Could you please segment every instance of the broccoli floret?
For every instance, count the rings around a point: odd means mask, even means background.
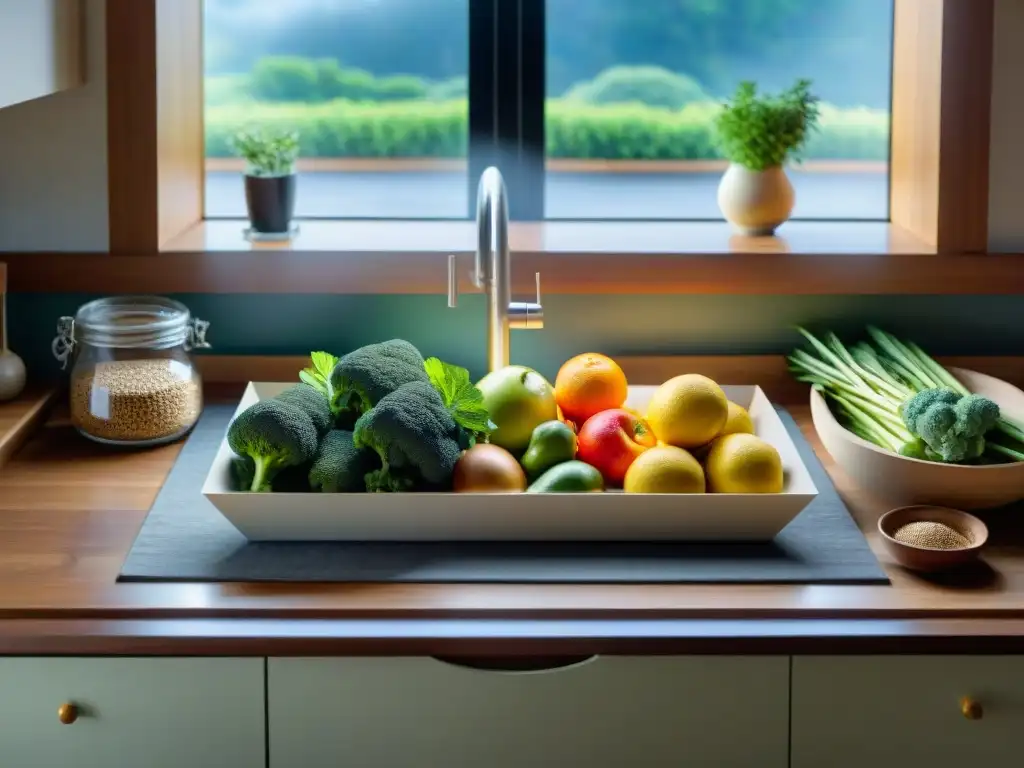
[[[255,462],[248,456],[234,456],[231,461],[231,472],[234,490],[247,492],[252,490],[253,480],[255,473]],[[260,491],[270,491],[269,486],[256,489]]]
[[[298,493],[306,493],[310,492],[308,477],[310,462],[298,465],[283,467],[274,475],[272,486],[268,481],[257,490],[261,492]],[[235,456],[232,460],[231,467],[235,490],[245,492],[252,492],[252,484],[255,473],[255,463],[250,456]]]
[[[955,410],[957,418],[957,432],[972,437],[983,436],[995,427],[1000,417],[1000,410],[998,404],[983,396],[975,394],[971,394],[962,397],[955,405]]]
[[[417,349],[407,341],[396,339],[362,347],[344,356],[335,367],[330,377],[332,410],[337,416],[353,412],[358,416],[370,410],[386,396],[405,384],[415,382],[430,382],[424,367],[424,359]]]
[[[942,404],[955,405],[961,396],[949,389],[925,389],[915,394],[901,405],[901,414],[905,424],[912,433],[917,434],[914,426],[920,416],[934,404]]]
[[[253,475],[249,490],[255,492],[268,491],[276,474],[285,467],[300,465],[312,459],[317,449],[318,437],[316,429],[308,415],[294,406],[276,399],[271,399],[258,402],[244,411],[233,421],[228,430],[228,444],[239,457],[249,457],[253,462]]]
[[[311,488],[326,493],[337,493],[360,492],[366,490],[365,475],[381,465],[374,451],[354,446],[352,431],[334,430],[324,436],[308,474],[308,483]]]
[[[919,436],[928,444],[934,446],[940,443],[948,433],[953,432],[956,421],[956,413],[952,405],[942,402],[936,402],[931,405],[917,418],[913,432]]]
[[[403,491],[425,486],[440,487],[450,485],[455,465],[462,453],[458,440],[460,431],[437,391],[429,382],[415,381],[404,385],[382,398],[378,404],[358,419],[354,433],[354,445],[374,450],[381,459],[382,469],[366,474],[366,490],[373,492]]]
[[[941,389],[922,390],[904,403],[901,410],[904,422],[911,433],[920,438],[925,443],[925,458],[935,461],[959,463],[977,459],[985,450],[985,433],[994,427],[999,417],[998,405],[986,398],[975,395],[961,396],[949,390]],[[913,455],[902,450],[902,455]],[[903,448],[912,451],[909,444]]]
[[[327,434],[333,428],[333,419],[328,398],[314,387],[304,383],[300,383],[282,392],[276,399],[294,406],[304,412],[309,416],[321,437]]]

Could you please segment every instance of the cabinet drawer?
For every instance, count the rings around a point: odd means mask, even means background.
[[[263,659],[164,659],[0,658],[0,764],[5,768],[33,768],[67,766],[78,768],[228,768],[265,768]],[[71,724],[61,724],[57,711],[66,703],[76,706],[78,718]]]
[[[1018,767],[1022,764],[1020,740],[1024,724],[1024,657],[799,657],[794,659],[792,715],[792,768],[839,768],[927,766],[931,768],[960,768],[970,764],[987,768]],[[981,707],[971,712],[981,719],[969,719],[961,710],[964,697]]]
[[[314,765],[348,765],[364,768],[481,768],[523,768],[527,766],[585,766],[589,768],[653,768],[687,766],[783,768],[787,761],[788,658],[604,657],[558,668],[534,671],[481,670],[427,658],[367,659],[270,659],[268,665],[270,761],[271,768],[307,768]]]

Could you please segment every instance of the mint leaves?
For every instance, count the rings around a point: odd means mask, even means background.
[[[301,371],[299,377],[301,381],[315,388],[326,396],[330,397],[330,376],[339,358],[329,353],[321,351],[311,352],[311,366]]]
[[[461,367],[445,363],[437,358],[433,357],[425,360],[425,369],[432,384],[437,390],[456,423],[465,430],[476,435],[487,435],[497,427],[490,419],[483,401],[483,395],[470,380],[469,372]]]

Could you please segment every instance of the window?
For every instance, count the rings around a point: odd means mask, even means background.
[[[720,219],[715,193],[723,165],[713,140],[712,119],[718,104],[744,79],[774,92],[806,76],[823,102],[821,127],[807,147],[805,164],[789,170],[798,195],[794,219],[888,220],[888,166],[894,0],[553,0],[205,0],[207,181],[206,214],[212,217],[242,217],[245,211],[239,161],[230,157],[229,136],[246,125],[271,125],[299,129],[304,147],[297,213],[302,217],[351,218],[463,218],[472,215],[473,180],[488,163],[498,163],[508,182],[514,219]]]
[[[716,107],[743,80],[754,80],[760,89],[778,91],[805,77],[813,81],[813,92],[822,99],[821,128],[806,147],[806,162],[788,172],[797,192],[794,219],[888,219],[888,172],[893,16],[892,0],[547,0],[546,213],[549,218],[719,219],[715,191],[722,171],[710,124]]]
[[[305,218],[463,218],[467,213],[468,102],[468,0],[204,0],[205,121],[207,162],[206,209],[207,217],[245,217],[245,202],[239,172],[243,165],[231,155],[230,139],[238,130],[263,125],[300,132],[302,151],[296,213]]]

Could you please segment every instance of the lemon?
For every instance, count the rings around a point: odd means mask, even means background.
[[[748,412],[742,407],[731,401],[728,401],[728,413],[726,422],[719,435],[735,434],[739,433],[754,434],[754,429],[752,420]]]
[[[783,490],[784,474],[780,455],[775,448],[757,436],[739,433],[721,436],[713,442],[705,463],[709,488],[715,493],[779,493]]]
[[[686,450],[672,446],[657,446],[646,451],[633,461],[626,473],[624,481],[624,490],[628,493],[705,493],[705,479],[704,472],[698,461]]]
[[[659,440],[667,444],[683,448],[694,448],[709,442],[720,433],[728,418],[728,401],[722,389],[710,378],[697,374],[686,374],[669,379],[655,391],[648,406],[647,419]]]

